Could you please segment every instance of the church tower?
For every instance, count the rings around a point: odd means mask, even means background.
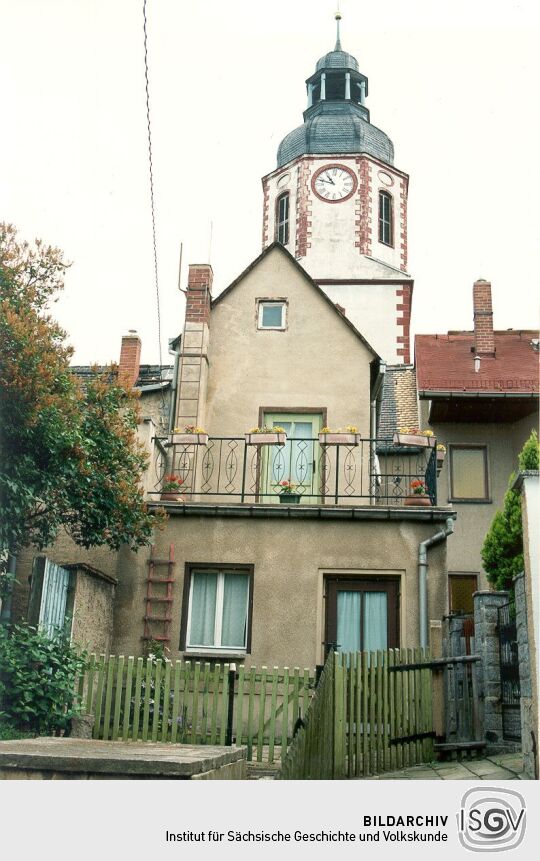
[[[307,79],[307,105],[303,124],[286,135],[278,147],[277,168],[264,177],[263,248],[275,241],[281,242],[347,316],[388,364],[397,364],[410,362],[409,329],[413,283],[407,272],[407,209],[408,175],[394,167],[394,147],[388,136],[370,122],[370,113],[366,105],[368,78],[360,72],[356,57],[342,50],[339,27],[341,17],[338,12],[336,47],[317,62],[314,74]]]

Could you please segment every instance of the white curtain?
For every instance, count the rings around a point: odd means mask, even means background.
[[[387,596],[386,592],[365,592],[364,619],[364,636],[363,651],[384,650],[387,648]]]
[[[220,645],[214,643],[215,618],[217,585],[218,573],[207,573],[197,572],[193,574],[191,604],[191,621],[189,641],[189,645],[196,646],[209,646]]]
[[[337,639],[339,652],[350,652],[359,651],[361,647],[360,642],[360,624],[361,602],[362,593],[358,591],[343,591],[339,590],[337,594]]]
[[[246,644],[246,629],[249,583],[249,577],[243,574],[225,573],[224,588],[221,646],[245,648]]]

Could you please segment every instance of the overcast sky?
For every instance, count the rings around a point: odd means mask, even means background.
[[[412,327],[420,333],[472,326],[472,282],[480,276],[492,280],[496,328],[530,328],[536,325],[538,301],[540,146],[538,111],[538,31],[533,0],[385,0],[342,0],[342,42],[369,78],[371,119],[395,142],[395,166],[410,174],[409,221],[409,270],[415,279]],[[14,223],[24,238],[40,237],[62,248],[73,263],[54,313],[66,329],[78,363],[117,359],[121,334],[136,328],[143,338],[143,362],[157,362],[158,346],[149,196],[143,53],[142,0],[0,0],[0,61],[2,78],[3,130],[0,140],[0,218]],[[300,123],[306,105],[305,80],[314,70],[316,60],[335,45],[334,0],[274,0],[270,3],[240,0],[148,0],[150,75],[163,359],[167,361],[167,338],[178,335],[183,321],[183,298],[177,287],[179,244],[183,242],[183,287],[189,262],[212,262],[216,295],[261,251],[262,176],[276,167],[276,150],[281,138]]]

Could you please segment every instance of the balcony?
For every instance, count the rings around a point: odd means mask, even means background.
[[[394,507],[411,505],[412,483],[419,481],[425,485],[424,505],[437,505],[437,465],[435,448],[418,448],[394,445],[391,438],[361,439],[354,445],[321,444],[318,438],[289,438],[284,445],[253,445],[243,437],[209,437],[206,445],[174,444],[166,439],[157,439],[155,466],[156,483],[149,493],[150,500],[158,502],[161,497],[164,476],[173,475],[181,480],[178,503],[223,504],[237,503],[254,504],[294,504],[324,506],[371,506]],[[282,482],[291,482],[294,494],[284,493]]]

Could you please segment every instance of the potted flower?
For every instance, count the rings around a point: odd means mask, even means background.
[[[436,446],[436,450],[437,470],[440,471],[444,463],[446,452],[446,448],[443,444],[439,444]]]
[[[426,482],[421,479],[415,479],[410,483],[411,495],[404,497],[404,505],[409,506],[431,506],[431,500],[429,495],[428,495]]]
[[[266,426],[252,428],[249,432],[245,433],[245,439],[247,444],[256,446],[273,445],[284,446],[287,438],[286,433],[282,427],[278,426],[270,427]]]
[[[421,430],[417,428],[399,428],[393,437],[393,444],[403,446],[426,447],[432,448],[435,447],[436,441],[434,434],[431,430]]]
[[[170,501],[183,502],[184,498],[181,494],[181,488],[184,483],[184,479],[173,474],[169,474],[164,477],[161,493],[161,500],[166,500]]]
[[[328,427],[323,427],[319,434],[319,442],[323,445],[339,445],[358,446],[361,439],[361,435],[358,431],[357,427],[353,425],[347,425],[344,431],[340,428],[334,431]]]
[[[277,486],[279,489],[279,493],[280,503],[289,504],[300,504],[301,494],[297,492],[303,486],[294,484],[290,479],[282,480]]]
[[[172,443],[182,445],[208,445],[208,435],[204,429],[204,428],[193,425],[186,425],[183,429],[179,428],[174,428],[172,438]]]

